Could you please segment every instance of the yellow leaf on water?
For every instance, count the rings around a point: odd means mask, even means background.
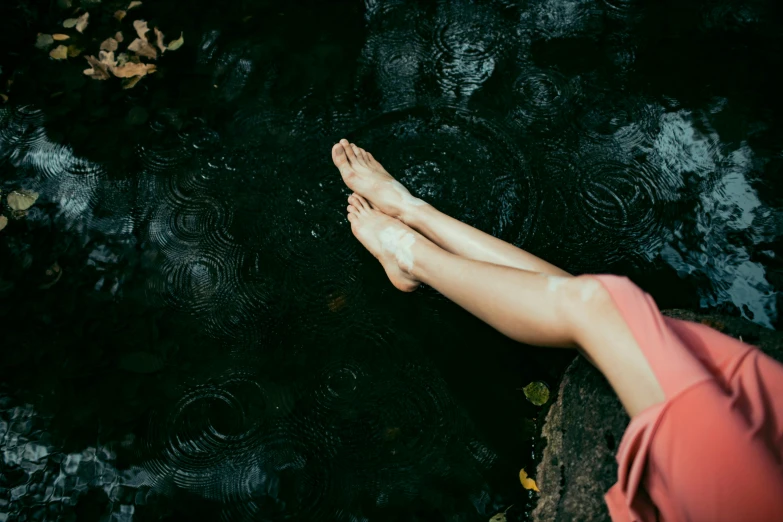
[[[127,9],[128,10],[130,10],[134,8],[142,5],[142,2],[137,0],[135,0],[131,2]]]
[[[119,10],[114,13],[114,18],[118,20],[118,21],[122,21],[126,15],[127,14],[126,11],[122,10]]]
[[[89,12],[85,12],[82,16],[78,18],[75,27],[78,32],[83,33],[87,27],[89,22]]]
[[[21,189],[23,190],[14,191],[8,194],[7,199],[8,206],[13,210],[22,211],[29,209],[37,200],[39,196],[37,192]]]
[[[521,468],[519,475],[521,484],[524,488],[528,490],[532,490],[538,492],[539,490],[536,483],[534,479],[529,478],[525,470]]]
[[[152,59],[157,59],[157,51],[148,41],[137,38],[128,46],[128,50],[133,52],[140,56],[143,56]]]
[[[134,28],[137,32],[138,38],[144,40],[142,41],[147,41],[146,34],[149,31],[148,26],[146,21],[142,20],[137,20],[132,23]]]
[[[168,44],[167,49],[173,51],[178,50],[184,43],[184,33],[182,33],[179,39],[173,41]]]
[[[54,41],[62,41],[67,40],[71,37],[69,35],[63,34],[53,34],[52,37]]]
[[[156,40],[157,47],[161,50],[161,54],[165,53],[167,49],[164,43],[164,34],[156,27],[155,26],[154,30],[156,37],[157,42]]]
[[[117,50],[119,42],[114,38],[108,38],[102,42],[100,46],[100,50],[108,51],[112,52]]]
[[[506,517],[505,513],[499,513],[495,515],[490,519],[489,518],[489,522],[506,522]]]
[[[7,226],[8,222],[8,221],[7,217],[3,216],[0,215],[0,231],[1,231]]]
[[[74,28],[78,22],[79,20],[75,18],[70,18],[65,20],[64,19],[63,26],[64,28],[69,29]]]
[[[51,58],[58,60],[65,60],[68,56],[68,49],[65,45],[60,45],[52,50],[49,54]]]
[[[116,77],[123,78],[130,78],[136,76],[144,76],[155,72],[156,68],[155,64],[147,64],[130,62],[120,67],[116,67],[111,70]]]

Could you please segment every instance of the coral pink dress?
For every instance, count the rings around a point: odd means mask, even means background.
[[[618,450],[618,481],[605,496],[613,521],[764,522],[783,521],[783,366],[757,349],[703,325],[669,318],[662,316],[652,298],[624,277],[598,276],[610,293],[652,368],[666,396],[666,401],[651,407],[632,418]]]

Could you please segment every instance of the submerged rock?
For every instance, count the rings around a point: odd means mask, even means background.
[[[537,522],[611,521],[603,497],[607,490],[616,482],[617,475],[616,450],[630,419],[607,382],[593,366],[580,356],[567,368],[542,430],[542,436],[548,441],[535,476],[541,493],[538,502],[531,519]],[[667,316],[706,324],[726,334],[757,346],[773,358],[783,361],[783,333],[769,330],[741,318],[699,314],[685,310],[663,311]]]

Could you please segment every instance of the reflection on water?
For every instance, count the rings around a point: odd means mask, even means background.
[[[764,72],[780,58],[768,56],[780,38],[772,2],[687,2],[676,10],[630,0],[430,2],[368,0],[306,10],[232,2],[187,14],[187,47],[131,92],[82,81],[80,66],[30,59],[34,66],[16,75],[10,102],[0,106],[0,189],[33,189],[42,195],[27,215],[14,215],[0,235],[0,315],[4,326],[0,412],[0,517],[141,520],[483,520],[514,503],[508,519],[524,519],[535,498],[514,482],[519,469],[533,467],[540,413],[516,390],[534,379],[555,384],[564,356],[513,345],[427,288],[408,296],[393,291],[375,262],[352,238],[344,216],[346,190],[329,159],[330,146],[343,136],[362,144],[415,193],[457,217],[577,272],[617,271],[634,277],[664,305],[715,308],[773,328],[779,320],[781,208],[779,111]],[[161,2],[143,13],[166,20],[171,2]],[[55,282],[47,272],[56,262],[64,275]]]

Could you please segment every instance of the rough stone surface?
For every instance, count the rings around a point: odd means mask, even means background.
[[[603,498],[604,494],[616,482],[617,470],[615,454],[629,420],[619,401],[602,375],[582,357],[577,357],[567,369],[559,388],[557,399],[549,411],[542,433],[547,442],[536,476],[541,495],[532,516],[534,522],[601,522],[610,520]],[[668,316],[703,323],[758,347],[774,358],[783,361],[783,333],[766,329],[740,318],[699,314],[685,310],[670,310],[663,313]]]

